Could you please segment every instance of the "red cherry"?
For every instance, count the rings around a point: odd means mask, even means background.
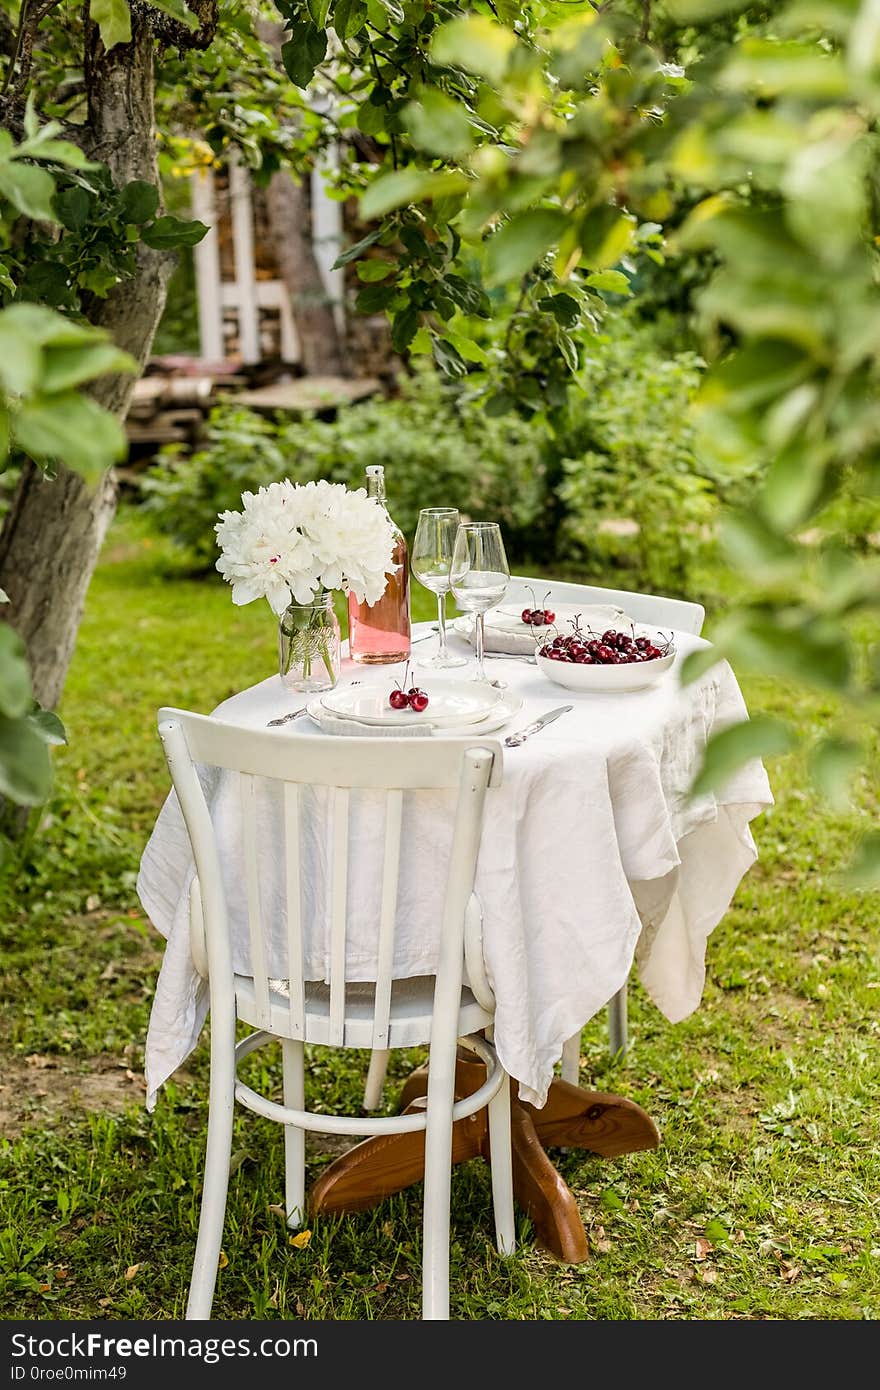
[[[406,708],[409,703],[407,695],[402,689],[395,689],[390,693],[389,700],[391,707],[397,710]]]
[[[410,694],[408,701],[410,708],[415,712],[421,713],[426,709],[429,703],[429,697],[424,691],[416,690]]]
[[[599,661],[605,664],[614,664],[616,661],[616,654],[612,647],[603,640],[603,643],[598,644],[595,654]]]
[[[552,624],[555,620],[555,613],[547,609],[543,609],[543,620],[545,624]]]
[[[521,619],[523,623],[530,624],[532,617],[532,610],[527,608],[522,610]]]

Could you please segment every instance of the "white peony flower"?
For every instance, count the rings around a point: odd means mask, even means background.
[[[375,603],[385,590],[387,578],[396,568],[393,562],[394,529],[385,509],[363,489],[350,491],[343,485],[321,480],[298,486],[285,480],[242,494],[242,510],[221,513],[215,528],[221,553],[215,566],[232,587],[233,602],[239,606],[264,596],[276,614],[281,615],[291,602],[310,604],[323,590],[342,589],[354,593],[359,602]]]

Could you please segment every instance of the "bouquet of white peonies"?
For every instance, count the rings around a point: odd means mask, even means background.
[[[242,494],[242,511],[224,511],[215,527],[221,553],[215,566],[232,587],[232,602],[241,606],[264,596],[279,619],[279,658],[281,678],[294,689],[308,691],[324,689],[336,682],[340,667],[340,635],[331,595],[338,588],[355,595],[359,602],[376,603],[385,591],[388,576],[398,568],[393,559],[395,532],[386,509],[362,489],[353,490],[324,480],[295,485],[288,479]]]
[[[285,480],[242,494],[242,510],[222,512],[215,528],[221,553],[215,567],[231,585],[233,602],[239,606],[264,596],[279,617],[293,603],[305,605],[320,599],[324,591],[339,589],[354,593],[359,602],[375,603],[385,590],[388,575],[397,569],[393,562],[394,530],[387,511],[362,489],[353,490],[323,480],[302,484]]]

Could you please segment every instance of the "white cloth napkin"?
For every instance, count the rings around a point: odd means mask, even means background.
[[[382,737],[409,738],[430,736],[432,727],[427,720],[427,727],[410,724],[385,725],[381,724],[372,724],[327,713],[309,713],[309,717],[324,733],[352,737]]]
[[[533,654],[536,646],[544,633],[570,632],[569,623],[578,617],[582,628],[590,627],[600,633],[610,626],[628,627],[631,621],[622,608],[612,605],[577,606],[573,605],[558,605],[554,608],[555,622],[552,628],[542,627],[535,628],[522,621],[522,607],[504,605],[486,611],[484,619],[485,650],[512,654]],[[471,614],[455,620],[455,630],[472,642],[474,638],[475,620]]]

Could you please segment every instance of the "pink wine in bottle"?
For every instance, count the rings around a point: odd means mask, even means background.
[[[349,596],[349,652],[354,661],[366,664],[382,664],[406,661],[410,654],[411,626],[409,596],[409,567],[407,542],[402,532],[394,525],[395,538],[393,562],[399,568],[389,577],[384,593],[375,604],[359,603],[353,594]],[[371,465],[366,468],[368,494],[386,508],[384,469],[382,465]]]

